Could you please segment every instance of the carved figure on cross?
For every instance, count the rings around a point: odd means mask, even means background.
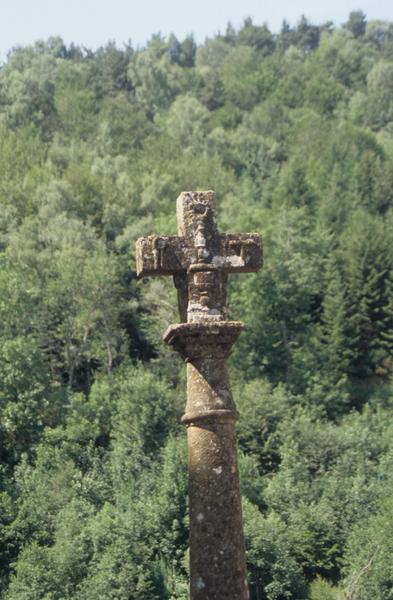
[[[262,259],[260,238],[258,234],[219,234],[214,214],[214,203],[215,195],[213,191],[182,192],[177,200],[178,236],[157,236],[153,235],[139,238],[136,245],[136,263],[138,276],[151,276],[172,275],[177,288],[181,321],[185,322],[222,321],[226,319],[226,296],[227,278],[229,273],[243,273],[256,271],[261,267]]]

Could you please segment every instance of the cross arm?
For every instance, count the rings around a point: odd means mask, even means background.
[[[186,270],[188,265],[187,256],[185,252],[185,241],[183,237],[179,236],[155,236],[154,235],[139,238],[136,243],[136,269],[138,277],[169,275],[175,275]]]
[[[263,263],[262,242],[259,234],[253,233],[248,233],[244,234],[227,234],[222,236],[222,244],[227,265],[229,263],[229,271],[236,273],[256,272],[260,269]]]

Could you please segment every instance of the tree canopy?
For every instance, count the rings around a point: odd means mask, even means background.
[[[353,11],[342,27],[312,24],[303,16],[294,27],[284,21],[278,35],[249,19],[197,45],[192,37],[154,35],[142,49],[110,43],[94,52],[53,38],[13,49],[0,67],[0,592],[1,600],[187,600],[188,536],[186,445],[179,420],[185,401],[184,369],[160,339],[167,325],[178,321],[176,293],[170,280],[136,281],[134,241],[143,234],[175,234],[175,199],[183,189],[216,189],[220,229],[229,232],[259,231],[264,239],[265,265],[259,274],[231,278],[229,313],[249,326],[237,343],[230,364],[235,397],[241,416],[238,433],[249,581],[252,600],[387,600],[393,597],[392,488],[393,260],[393,22],[369,21],[361,11]]]

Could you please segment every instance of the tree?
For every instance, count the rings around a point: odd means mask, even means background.
[[[393,62],[380,61],[376,63],[369,73],[367,78],[368,98],[368,102],[367,119],[371,127],[375,130],[377,130],[385,126],[393,120],[393,103],[392,99],[393,81]]]
[[[349,330],[348,339],[351,356],[349,373],[355,377],[362,378],[372,373],[383,378],[390,372],[390,358],[392,350],[391,340],[392,322],[390,294],[392,274],[392,257],[390,249],[389,232],[384,224],[360,211],[354,216],[343,241],[343,259],[346,295],[348,304],[347,315]]]
[[[319,45],[320,33],[319,27],[314,25],[310,24],[303,14],[297,25],[296,30],[296,46],[300,48],[304,52],[308,52],[316,49]]]
[[[345,590],[348,597],[364,599],[371,598],[378,600],[391,598],[392,593],[391,582],[392,575],[391,562],[392,550],[391,537],[392,509],[391,494],[389,495],[389,484],[384,481],[380,509],[376,514],[372,514],[369,519],[356,527],[349,540],[346,558],[347,568],[347,577],[345,583]]]
[[[259,26],[254,25],[251,18],[249,18],[244,20],[243,26],[239,31],[237,37],[237,44],[251,46],[257,50],[261,56],[266,56],[270,54],[274,51],[275,45],[274,37],[270,31],[266,24]]]
[[[260,93],[258,72],[256,67],[258,58],[255,50],[247,46],[243,46],[239,45],[230,52],[225,60],[222,73],[224,92],[224,96],[229,103],[236,105],[243,109],[249,109],[256,104]]]
[[[357,38],[363,36],[366,30],[367,24],[366,16],[361,10],[351,11],[349,15],[348,20],[343,26],[350,31],[356,39]]]
[[[36,273],[41,298],[40,319],[36,326],[43,349],[47,352],[52,373],[61,380],[65,375],[70,389],[78,383],[78,368],[89,374],[92,362],[97,361],[108,371],[112,369],[122,338],[122,333],[118,323],[121,305],[112,303],[115,296],[120,298],[116,259],[108,254],[101,241],[97,239],[92,228],[85,226],[73,218],[69,218],[63,213],[48,221],[46,227],[36,221],[30,222],[31,247],[20,248],[22,231],[14,238],[10,253],[10,257],[19,255],[19,262]]]
[[[180,79],[179,66],[172,64],[168,55],[164,53],[163,43],[159,40],[152,40],[148,49],[144,52],[135,53],[130,61],[128,69],[128,76],[132,83],[138,103],[153,116],[158,110],[167,108],[181,90]]]
[[[301,600],[307,598],[307,585],[299,567],[293,559],[286,541],[285,526],[277,516],[272,514],[267,517],[263,517],[256,507],[249,502],[243,502],[245,523],[246,554],[249,573],[249,583],[252,596],[262,600],[278,600],[283,597],[294,598]]]

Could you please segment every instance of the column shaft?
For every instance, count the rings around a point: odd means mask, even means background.
[[[246,574],[245,553],[235,431],[235,424],[238,416],[231,392],[226,360],[233,344],[243,327],[243,323],[222,321],[218,323],[187,323],[169,327],[164,338],[180,353],[187,363],[187,405],[182,421],[187,425],[189,482],[191,600],[249,600],[249,594]]]
[[[236,455],[236,444],[233,419],[223,420],[219,418],[202,420],[188,426],[190,541],[191,600],[245,600],[249,598],[244,557],[244,545],[241,506]]]

